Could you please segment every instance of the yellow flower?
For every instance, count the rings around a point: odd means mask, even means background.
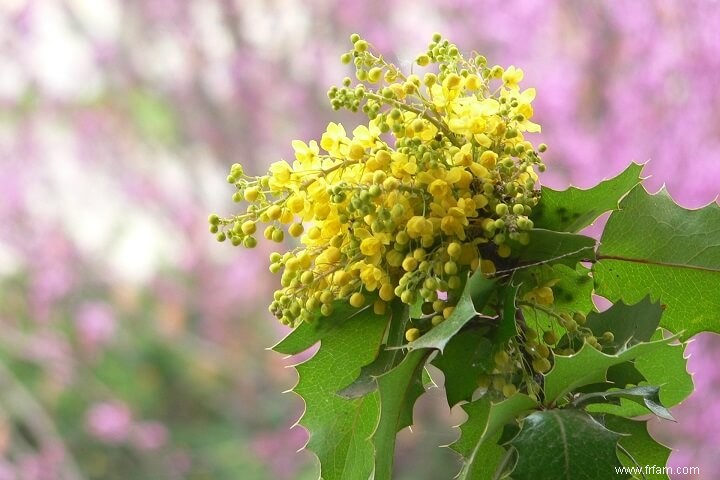
[[[399,179],[405,180],[409,180],[411,176],[417,173],[418,167],[414,157],[409,157],[407,154],[396,152],[392,154],[392,159],[391,168],[393,176]]]
[[[381,132],[375,122],[370,122],[369,126],[361,125],[353,129],[353,140],[359,143],[363,148],[368,149],[374,147],[379,140]]]
[[[431,222],[423,216],[414,216],[408,220],[407,225],[407,231],[408,235],[412,238],[418,238],[425,235],[432,235],[433,231],[433,227]]]
[[[342,156],[341,147],[344,144],[348,142],[345,130],[342,124],[330,122],[327,127],[326,132],[322,134],[320,145],[323,149],[332,155],[337,156]]]
[[[329,123],[320,140],[293,141],[294,163],[274,162],[265,176],[248,177],[240,165],[232,165],[227,181],[237,188],[233,200],[250,202],[246,211],[229,218],[210,217],[210,229],[220,241],[231,240],[233,244],[254,248],[258,231],[278,243],[288,234],[300,238],[300,245],[288,252],[272,254],[270,271],[282,272],[281,285],[269,310],[285,324],[296,325],[317,315],[332,316],[334,299],[344,299],[357,308],[372,305],[379,315],[395,297],[408,305],[418,301],[432,305],[435,312],[430,328],[449,316],[460,293],[463,276],[480,269],[487,274],[495,272],[495,263],[512,253],[507,238],[526,245],[529,240],[530,215],[538,200],[534,165],[542,165],[534,146],[524,138],[525,132],[539,131],[539,126],[532,122],[535,90],[518,88],[524,72],[516,68],[492,67],[489,77],[483,62],[468,61],[453,53],[440,73],[427,72],[422,80],[413,74],[402,76],[394,65],[369,64],[373,80],[353,87],[351,82],[329,92],[334,108],[347,107],[365,111],[371,120],[354,128],[350,139],[341,123]],[[537,302],[552,302],[552,284],[537,285],[531,296]],[[355,53],[363,56],[370,46],[358,39]],[[489,90],[488,80],[502,78],[502,88]],[[449,300],[438,301],[438,290],[447,294]],[[495,209],[499,204],[513,206],[512,211]],[[367,62],[381,57],[369,56]]]
[[[450,190],[448,185],[444,180],[437,179],[430,184],[428,188],[428,192],[432,194],[436,198],[443,198],[447,196]]]
[[[284,160],[281,160],[270,165],[269,171],[271,175],[269,180],[270,188],[274,191],[280,191],[285,187],[290,185],[292,174],[292,169],[288,163]]]
[[[308,144],[299,140],[293,140],[292,145],[295,152],[295,157],[298,163],[295,165],[296,171],[301,169],[305,170],[319,167],[319,148],[317,143],[314,139]]]
[[[523,71],[511,65],[511,66],[506,69],[502,76],[503,83],[506,87],[511,89],[515,89],[519,88],[518,83],[523,80],[524,75]]]
[[[367,257],[371,257],[382,253],[384,248],[382,242],[379,238],[372,236],[363,239],[360,246],[361,253]]]

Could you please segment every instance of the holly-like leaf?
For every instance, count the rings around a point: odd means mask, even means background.
[[[571,233],[541,229],[535,228],[530,233],[530,241],[527,246],[519,246],[516,260],[523,264],[539,262],[546,263],[561,263],[573,268],[580,260],[594,260],[595,254],[596,240],[587,236]]]
[[[616,467],[621,467],[616,452],[617,446],[620,435],[604,427],[586,413],[575,409],[552,409],[533,413],[524,419],[521,430],[516,437],[509,442],[517,451],[517,462],[512,473],[513,480],[615,480],[628,477],[617,474]]]
[[[372,438],[375,450],[375,467],[373,479],[378,480],[388,480],[392,478],[392,473],[396,436],[397,432],[413,423],[413,408],[416,401],[425,390],[422,377],[425,362],[432,350],[416,350],[409,353],[399,365],[389,372],[377,378],[378,388],[380,399],[380,415],[378,424]]]
[[[641,385],[656,385],[660,387],[659,398],[659,403],[668,408],[675,406],[688,397],[693,390],[693,381],[686,368],[687,361],[684,355],[685,344],[674,344],[666,343],[660,348],[647,353],[637,358],[634,362],[634,367],[642,377]],[[634,402],[621,400],[620,405],[602,404],[589,405],[588,410],[594,412],[604,412],[627,417],[636,417],[647,413],[643,407]],[[659,329],[652,338],[656,340],[662,339],[662,333]]]
[[[605,332],[612,332],[614,337],[612,342],[603,343],[603,350],[613,353],[623,350],[626,346],[640,342],[649,341],[659,325],[663,311],[662,305],[658,302],[654,303],[647,297],[632,306],[620,302],[616,303],[604,312],[591,312],[587,317],[586,327],[599,337]]]
[[[459,301],[450,317],[413,342],[406,345],[411,350],[426,348],[438,349],[442,352],[452,337],[459,332],[466,323],[479,314],[476,308],[481,310],[490,297],[495,287],[495,281],[486,278],[479,270],[468,279]]]
[[[619,439],[619,444],[632,456],[632,460],[619,455],[624,465],[630,468],[641,467],[642,473],[633,477],[645,480],[669,480],[668,475],[662,471],[668,460],[671,450],[658,442],[650,436],[647,430],[647,421],[636,421],[612,415],[607,415],[603,418],[605,428],[624,435]]]
[[[315,312],[308,321],[303,322],[286,335],[282,340],[272,347],[272,350],[285,355],[295,355],[304,351],[311,347],[323,338],[327,333],[349,321],[353,320],[357,316],[362,314],[368,309],[357,309],[353,307],[345,300],[336,300],[333,304],[333,314],[327,317],[322,316],[319,311]]]
[[[377,357],[388,323],[388,317],[375,315],[371,309],[365,309],[358,313],[352,321],[343,322],[325,332],[322,338],[319,349],[312,358],[296,366],[300,378],[293,391],[304,398],[306,409],[299,422],[310,433],[307,448],[313,451],[320,460],[321,478],[325,480],[337,480],[351,478],[368,478],[373,468],[374,449],[369,439],[376,427],[379,416],[379,394],[374,392],[360,398],[346,400],[335,393],[357,378],[362,366],[369,364]]]
[[[580,406],[585,404],[603,402],[614,402],[619,403],[621,398],[627,399],[645,407],[657,416],[667,420],[675,421],[667,408],[661,404],[659,397],[660,388],[656,386],[651,386],[647,385],[623,389],[615,389],[602,392],[595,392],[582,395],[572,402],[574,406]]]
[[[676,205],[664,189],[652,196],[639,185],[623,199],[618,210],[611,214],[602,236],[597,262],[593,267],[597,293],[613,301],[622,300],[633,304],[648,295],[653,299],[659,299],[667,305],[660,325],[674,332],[682,332],[682,340],[702,331],[720,332],[720,296],[716,290],[720,280],[720,206],[713,204],[698,210],[689,210]]]
[[[405,357],[405,351],[393,347],[398,347],[403,344],[406,326],[409,320],[408,307],[397,299],[391,304],[389,326],[386,339],[381,351],[375,360],[362,368],[358,377],[349,385],[337,393],[346,398],[357,398],[377,389],[376,378],[388,372],[398,365]]]
[[[461,406],[468,416],[465,423],[460,426],[460,438],[449,446],[464,458],[464,463],[461,472],[457,478],[463,480],[479,480],[492,478],[506,452],[504,448],[497,444],[502,432],[498,430],[492,434],[484,437],[484,441],[480,443],[487,424],[490,411],[490,402],[485,396],[474,402]],[[477,454],[482,448],[482,454]]]
[[[448,404],[451,408],[462,400],[469,401],[477,387],[477,380],[479,375],[491,369],[493,349],[493,345],[488,339],[486,330],[478,328],[465,329],[454,336],[447,344],[444,351],[431,362],[443,372],[445,380],[444,385]]]
[[[602,213],[616,209],[621,198],[640,182],[640,176],[643,166],[638,164],[632,163],[625,171],[613,178],[602,182],[592,188],[585,190],[572,187],[563,191],[557,191],[543,186],[541,194],[542,199],[538,206],[534,209],[532,219],[536,227],[554,231],[577,232],[593,223]]]
[[[645,378],[648,383],[660,386],[660,401],[669,408],[679,404],[691,394],[694,388],[692,377],[687,370],[687,360],[684,354],[686,344],[677,344],[667,343],[661,348],[647,353],[635,359],[635,367]],[[663,338],[661,331],[657,331],[653,338],[655,340]]]
[[[461,434],[457,441],[449,446],[463,457],[463,466],[460,473],[456,478],[460,480],[486,480],[492,478],[500,466],[500,462],[505,454],[505,449],[497,444],[501,436],[503,427],[521,414],[538,406],[538,402],[523,394],[517,394],[499,403],[491,403],[487,397],[483,397],[473,402],[461,406],[468,416],[465,423],[460,426]]]
[[[545,399],[548,404],[553,404],[560,398],[578,388],[583,386],[606,381],[606,372],[610,367],[639,357],[660,349],[671,339],[662,339],[652,342],[638,344],[616,355],[608,355],[599,351],[587,344],[583,345],[579,352],[570,356],[556,356],[554,368],[545,376]]]

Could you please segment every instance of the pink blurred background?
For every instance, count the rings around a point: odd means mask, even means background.
[[[716,0],[654,0],[579,2],[568,0],[369,0],[362,2],[318,0],[5,0],[0,3],[0,375],[0,480],[115,479],[310,479],[317,474],[311,454],[294,452],[306,441],[302,429],[289,429],[303,408],[296,396],[279,394],[296,382],[288,361],[265,349],[285,334],[264,309],[277,280],[267,272],[265,255],[219,245],[207,231],[207,214],[232,212],[231,191],[224,179],[232,162],[242,162],[251,173],[260,173],[272,161],[291,154],[290,140],[317,138],[328,121],[339,119],[330,109],[324,92],[350,72],[338,62],[352,32],[359,32],[390,58],[408,67],[436,30],[453,39],[463,51],[478,50],[493,63],[523,67],[526,85],[537,86],[536,116],[547,144],[545,184],[589,186],[622,170],[631,161],[650,162],[646,170],[653,190],[665,184],[679,203],[693,208],[716,200],[720,187],[720,3]],[[675,447],[671,466],[700,466],[702,479],[720,478],[720,411],[715,402],[720,390],[720,336],[700,335],[690,348],[689,370],[695,374],[696,393],[673,412],[680,423],[654,425],[657,436]],[[402,435],[398,479],[450,479],[458,466],[452,452],[435,447],[455,437],[437,391],[421,401],[421,425]],[[342,113],[339,117],[348,126],[362,119]]]

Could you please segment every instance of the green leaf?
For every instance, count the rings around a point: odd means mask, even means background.
[[[538,406],[538,402],[523,394],[517,394],[499,403],[491,403],[487,397],[483,397],[471,403],[461,406],[469,417],[460,427],[461,435],[450,447],[463,457],[463,466],[457,480],[486,480],[491,478],[498,468],[499,464],[505,453],[505,449],[499,446],[497,442],[500,438],[503,427],[523,413]]]
[[[624,477],[616,472],[616,467],[621,467],[616,451],[620,435],[607,429],[586,413],[575,409],[553,409],[534,413],[525,418],[520,433],[509,443],[517,450],[517,462],[511,477],[515,480],[615,480]]]
[[[298,423],[307,429],[310,437],[307,446],[320,458],[321,478],[328,480],[359,478],[366,479],[373,470],[374,449],[369,439],[375,428],[379,417],[379,394],[374,392],[363,397],[349,400],[338,396],[336,392],[353,381],[358,375],[362,366],[369,364],[377,357],[388,323],[388,317],[375,315],[371,309],[365,309],[358,313],[352,322],[343,322],[330,329],[323,335],[319,350],[311,359],[296,366],[299,379],[294,391],[305,400],[306,410]]]
[[[662,306],[659,302],[654,303],[647,297],[632,306],[620,302],[616,303],[604,312],[591,312],[587,317],[586,325],[598,338],[605,332],[612,332],[615,340],[603,344],[603,350],[608,349],[612,354],[624,349],[628,346],[636,343],[649,341],[659,325],[663,312]]]
[[[555,231],[576,232],[590,225],[604,212],[616,209],[621,198],[640,182],[640,176],[643,166],[638,164],[632,163],[625,171],[613,178],[602,182],[592,188],[584,190],[573,187],[563,191],[557,191],[543,186],[541,193],[541,201],[533,212],[532,219],[536,227]]]
[[[653,299],[659,299],[667,305],[660,325],[674,332],[682,332],[682,340],[702,331],[720,332],[720,296],[716,290],[720,280],[720,206],[713,204],[698,210],[689,210],[676,205],[664,189],[652,196],[639,185],[622,200],[619,210],[612,213],[602,236],[597,262],[593,267],[597,293],[613,301],[622,300],[628,303],[636,303],[648,295]]]
[[[684,354],[685,344],[674,344],[666,343],[660,348],[647,353],[637,358],[634,362],[634,367],[643,378],[641,385],[655,385],[660,386],[659,399],[661,404],[669,408],[678,404],[687,398],[693,390],[693,383],[691,375],[687,371],[686,366],[687,362]],[[588,406],[588,411],[611,413],[617,415],[631,417],[640,416],[646,414],[645,409],[633,402],[621,401],[620,405],[601,404]],[[659,329],[652,338],[656,340],[662,338],[662,333]]]
[[[460,480],[484,480],[489,479],[493,476],[506,452],[504,448],[497,444],[503,431],[497,430],[492,434],[483,436],[490,412],[490,402],[486,396],[476,401],[462,406],[468,416],[467,421],[460,426],[461,433],[458,440],[449,446],[464,458],[462,470],[456,478]]]
[[[669,339],[662,339],[654,342],[638,344],[616,355],[606,355],[585,343],[577,354],[569,356],[555,356],[555,364],[550,372],[545,376],[545,399],[547,404],[553,404],[560,398],[578,388],[583,386],[606,381],[606,373],[609,367],[628,361],[657,350],[670,341]]]
[[[663,405],[672,407],[681,403],[691,394],[694,388],[692,377],[687,370],[687,360],[684,355],[686,344],[666,344],[661,348],[645,354],[635,360],[635,367],[645,378],[649,384],[660,385],[660,399]],[[662,339],[662,334],[659,330],[652,339]]]
[[[393,463],[396,437],[397,432],[413,423],[413,408],[416,401],[425,390],[423,385],[422,374],[425,363],[432,350],[416,350],[409,353],[399,365],[388,373],[377,378],[378,388],[380,399],[380,415],[378,424],[372,438],[375,450],[375,461],[374,480],[388,480],[392,478]]]
[[[426,348],[432,348],[442,351],[453,336],[458,333],[467,322],[478,315],[476,308],[481,309],[487,302],[495,287],[495,281],[486,278],[479,270],[469,278],[454,311],[447,320],[434,327],[428,332],[406,346],[411,350]]]
[[[445,380],[444,385],[448,404],[451,408],[462,400],[469,401],[477,387],[477,382],[479,375],[491,369],[493,350],[493,345],[487,337],[486,329],[472,328],[463,330],[450,339],[443,352],[431,362],[444,373]]]
[[[503,308],[499,324],[493,335],[493,343],[495,351],[503,349],[507,341],[518,335],[516,316],[517,309],[516,302],[517,294],[519,290],[519,286],[515,286],[511,284],[502,288],[500,293],[502,298]]]
[[[607,402],[615,401],[619,404],[620,398],[629,399],[645,407],[657,416],[667,420],[675,421],[667,408],[662,405],[659,396],[660,387],[647,385],[623,389],[614,389],[601,392],[595,392],[582,395],[572,402],[573,406],[578,406],[590,403]]]
[[[668,475],[654,468],[645,469],[645,466],[651,466],[664,467],[668,460],[671,450],[653,439],[647,431],[647,421],[636,421],[612,415],[605,415],[604,420],[605,427],[613,431],[624,435],[619,440],[619,444],[631,454],[637,465],[631,461],[623,462],[624,466],[631,467],[639,466],[643,468],[643,475],[635,475],[634,478],[649,480],[669,480]]]
[[[580,312],[587,313],[593,309],[592,295],[593,289],[592,278],[589,274],[590,270],[579,263],[574,269],[561,264],[550,265],[543,265],[516,272],[514,281],[521,286],[521,296],[529,287],[536,285],[536,278],[540,284],[552,280],[558,280],[552,288],[555,300],[552,308],[557,312]],[[525,306],[523,311],[527,325],[534,328],[539,332],[549,329],[559,332],[559,328],[555,319],[540,310]],[[528,287],[522,288],[526,282]]]
[[[272,350],[285,355],[295,355],[306,350],[318,342],[328,333],[334,329],[341,326],[346,322],[365,312],[372,307],[367,307],[363,309],[357,309],[353,307],[345,300],[336,300],[333,304],[333,314],[327,317],[323,317],[319,311],[314,314],[309,321],[303,322],[286,335],[282,340],[272,347]]]
[[[424,298],[418,297],[416,301],[409,307],[409,314],[410,318],[417,319],[423,317],[422,306],[424,302]]]
[[[377,389],[376,378],[388,372],[398,365],[405,357],[405,352],[397,348],[403,344],[406,327],[409,319],[407,306],[397,299],[391,304],[389,326],[386,339],[381,351],[375,360],[362,368],[358,377],[349,385],[337,393],[346,398],[354,398],[362,396]]]
[[[516,259],[522,264],[535,262],[550,263],[561,263],[573,268],[580,260],[594,260],[595,254],[596,240],[587,236],[571,233],[547,230],[537,228],[530,231],[530,243],[526,246],[519,246],[512,249],[518,252]]]

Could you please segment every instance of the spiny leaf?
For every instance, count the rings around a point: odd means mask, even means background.
[[[661,348],[671,340],[669,339],[662,339],[648,343],[641,343],[630,348],[617,355],[606,355],[585,343],[577,354],[569,356],[556,356],[554,368],[545,376],[545,399],[548,404],[552,404],[568,393],[580,387],[596,383],[606,382],[606,373],[609,367],[628,361],[657,350]]]
[[[652,196],[639,185],[622,200],[619,210],[612,213],[602,236],[597,262],[593,267],[597,292],[613,301],[621,299],[630,303],[636,303],[649,294],[652,299],[659,299],[668,305],[660,325],[674,332],[682,332],[682,340],[702,331],[720,332],[720,296],[716,290],[720,280],[720,206],[713,204],[698,210],[689,210],[676,205],[664,189]]]
[[[411,350],[426,348],[438,349],[442,352],[449,341],[466,323],[478,314],[476,309],[481,309],[489,299],[495,287],[495,281],[486,278],[479,270],[468,279],[462,294],[451,316],[415,341],[406,345]]]
[[[505,454],[505,450],[497,444],[505,425],[523,413],[538,406],[537,401],[523,394],[517,394],[499,403],[491,403],[487,397],[483,397],[471,403],[462,406],[468,417],[465,423],[460,426],[461,435],[450,447],[463,457],[463,466],[457,480],[485,480],[491,478],[497,469],[500,461]]]
[[[621,398],[627,399],[645,407],[657,416],[667,420],[675,421],[667,408],[660,403],[659,394],[660,389],[656,386],[647,385],[623,389],[614,389],[601,392],[595,392],[582,395],[571,402],[575,406],[580,406],[585,404],[603,402],[614,402],[619,403]]]
[[[603,417],[605,428],[624,435],[619,440],[619,444],[630,454],[638,464],[634,464],[630,459],[623,460],[624,465],[631,468],[638,466],[642,467],[643,471],[642,475],[635,475],[635,478],[647,480],[669,480],[668,475],[659,470],[667,464],[671,450],[658,442],[650,436],[647,430],[647,421],[636,421],[612,415],[607,415]],[[659,468],[644,468],[647,466],[661,467]]]
[[[659,403],[669,408],[678,404],[688,397],[693,390],[693,383],[692,378],[686,369],[687,361],[684,355],[685,345],[665,343],[661,348],[647,353],[637,358],[634,362],[634,367],[642,377],[641,385],[656,385],[660,387],[659,398]],[[595,412],[605,412],[622,416],[633,417],[646,414],[645,408],[633,402],[621,400],[620,405],[600,404],[589,405],[587,410]],[[652,338],[658,340],[663,338],[662,331],[658,330]]]
[[[423,385],[422,374],[425,363],[432,350],[416,350],[409,353],[397,367],[385,374],[377,378],[378,389],[380,398],[380,415],[378,425],[372,437],[375,450],[375,461],[374,480],[388,480],[392,478],[392,471],[396,436],[397,432],[413,423],[413,408],[416,401],[425,390]]]
[[[587,317],[586,327],[590,329],[597,337],[608,331],[613,333],[614,338],[612,342],[604,343],[603,350],[615,353],[625,348],[629,344],[649,341],[659,325],[663,311],[662,305],[658,302],[654,303],[647,297],[633,305],[627,305],[621,302],[617,302],[604,312],[591,312]]]
[[[443,372],[445,379],[444,385],[448,403],[451,408],[462,400],[469,401],[477,387],[477,380],[480,374],[489,371],[492,358],[493,345],[487,338],[486,329],[470,328],[462,331],[457,334],[449,341],[442,354],[439,355],[431,362]]]
[[[643,166],[638,164],[632,163],[625,171],[613,178],[602,182],[592,188],[585,190],[572,187],[562,192],[542,186],[541,201],[533,212],[532,219],[536,227],[555,231],[576,232],[588,226],[604,212],[616,209],[621,198],[640,182],[640,176]]]
[[[322,316],[318,310],[308,321],[303,322],[295,328],[271,349],[284,355],[295,355],[306,350],[318,342],[328,333],[334,329],[353,319],[355,316],[363,314],[368,308],[358,310],[350,305],[347,300],[336,300],[333,304],[333,314],[327,317]]]
[[[337,391],[356,379],[361,367],[370,363],[377,357],[388,323],[387,317],[375,315],[370,308],[357,314],[351,322],[344,322],[329,330],[323,335],[319,350],[310,360],[296,366],[299,379],[294,391],[305,400],[306,410],[299,423],[307,429],[310,436],[307,447],[319,457],[321,468],[321,478],[328,480],[355,478],[367,478],[372,471],[374,451],[369,439],[376,426],[379,414],[379,394],[375,392],[359,398],[349,400],[336,395]]]
[[[403,344],[406,325],[409,319],[407,306],[398,300],[391,304],[389,324],[386,340],[379,355],[372,363],[363,367],[358,377],[349,385],[337,393],[346,398],[357,398],[377,389],[376,378],[390,371],[402,361],[405,356],[405,351],[392,347],[398,347]]]
[[[615,480],[628,477],[617,474],[616,467],[621,467],[616,453],[617,445],[620,435],[607,429],[586,413],[575,409],[553,409],[533,413],[524,419],[520,433],[509,443],[517,450],[517,462],[512,474],[513,480]]]
[[[486,328],[476,328],[463,330],[454,336],[447,345],[443,352],[434,359],[433,364],[443,371],[445,378],[445,387],[448,403],[451,408],[462,400],[469,401],[477,387],[477,379],[481,373],[489,373],[495,365],[492,359],[494,353],[502,349],[510,338],[517,335],[517,330],[515,316],[516,309],[515,302],[518,286],[508,285],[501,288],[499,293],[503,303],[503,309],[499,323],[488,339],[488,333]]]

